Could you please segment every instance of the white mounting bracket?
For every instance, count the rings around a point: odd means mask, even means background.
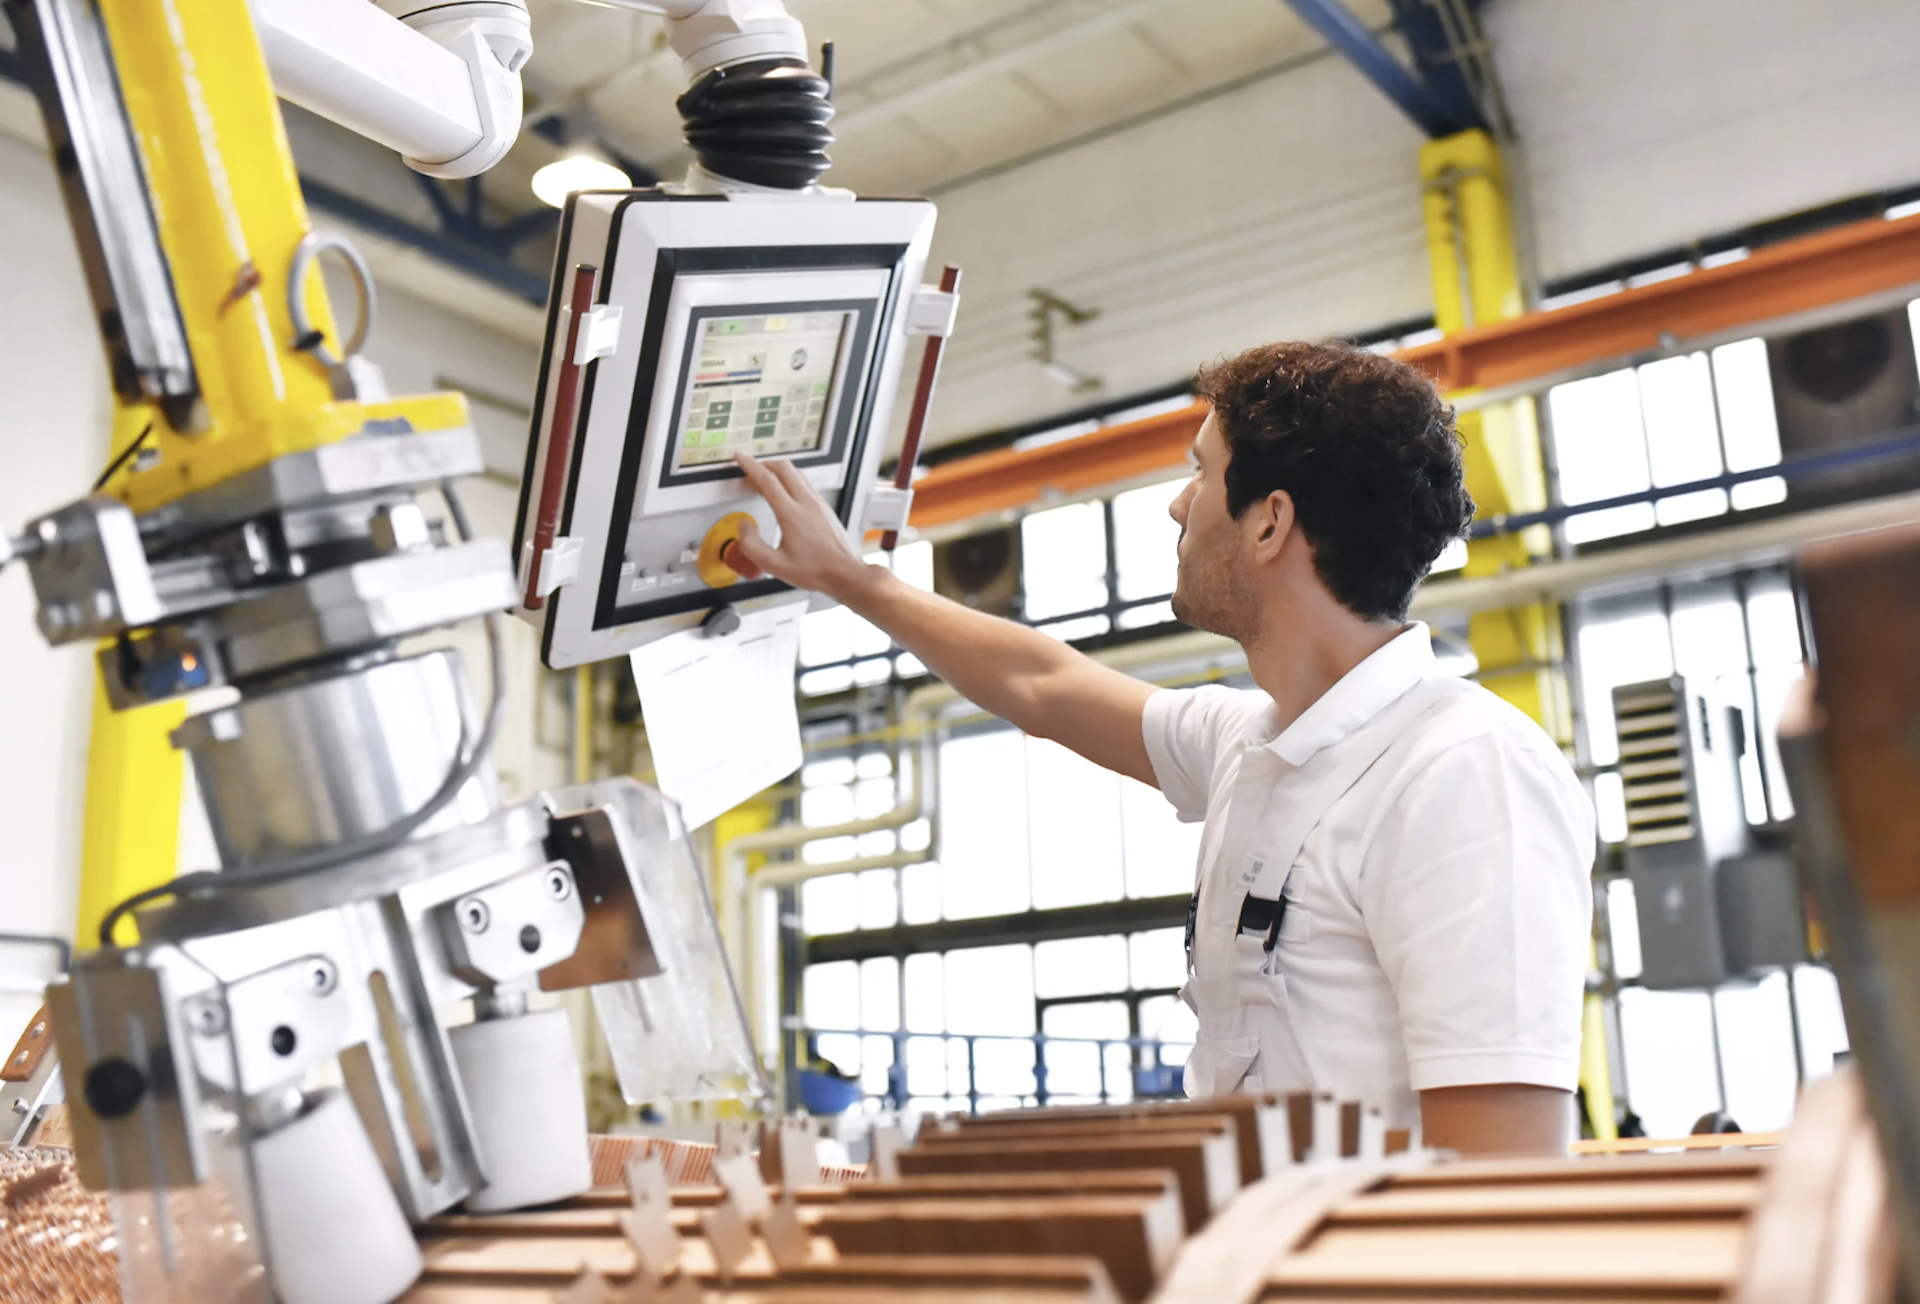
[[[923,285],[917,290],[909,304],[906,319],[906,330],[909,335],[924,335],[944,338],[951,334],[957,314],[959,296],[957,291],[943,291],[934,286]]]
[[[573,362],[578,366],[583,366],[589,362],[613,354],[618,347],[623,310],[620,306],[603,304],[593,308],[583,315],[576,341]],[[566,324],[562,322],[560,328],[563,332]]]
[[[578,579],[583,548],[583,540],[576,536],[561,536],[555,538],[542,559],[535,594],[542,598],[549,596],[559,588]],[[524,591],[533,556],[533,544],[529,541],[523,548],[519,580],[520,586]]]
[[[889,484],[880,484],[871,490],[866,504],[864,530],[903,531],[907,526],[914,495],[912,489],[901,489]]]

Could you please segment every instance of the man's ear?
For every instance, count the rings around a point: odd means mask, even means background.
[[[1286,491],[1277,490],[1247,507],[1246,521],[1250,531],[1255,560],[1262,563],[1269,562],[1279,555],[1293,532],[1295,514],[1290,494]]]

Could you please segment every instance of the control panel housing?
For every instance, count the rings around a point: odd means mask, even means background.
[[[731,460],[736,450],[791,462],[822,493],[857,546],[862,538],[907,346],[913,297],[919,290],[934,220],[934,206],[921,200],[858,199],[846,194],[708,196],[649,191],[578,192],[564,210],[514,542],[524,616],[542,627],[542,660],[555,669],[599,661],[704,621],[716,607],[775,601],[788,587],[773,579],[744,580],[724,564],[724,545],[746,513],[766,536],[778,538],[772,514]],[[585,271],[593,274],[591,321],[575,322],[569,295]],[[542,531],[540,513],[549,476],[555,508]],[[571,430],[556,430],[572,408]]]

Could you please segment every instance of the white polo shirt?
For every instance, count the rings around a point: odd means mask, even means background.
[[[1299,1053],[1266,1047],[1238,1089],[1316,1090],[1380,1105],[1393,1127],[1418,1121],[1416,1091],[1469,1084],[1522,1083],[1572,1090],[1577,1080],[1583,989],[1589,956],[1594,819],[1589,800],[1557,746],[1524,714],[1476,685],[1426,685],[1435,702],[1406,722],[1369,764],[1365,726],[1415,687],[1440,675],[1426,627],[1417,622],[1362,662],[1283,730],[1267,694],[1216,687],[1158,692],[1144,710],[1144,738],[1159,785],[1184,821],[1206,820],[1195,881],[1204,905],[1213,889],[1218,909],[1236,910],[1264,847],[1300,847],[1284,877],[1288,907],[1266,971],[1279,978],[1280,1009]],[[1341,772],[1366,764],[1351,786],[1329,795],[1327,775]],[[1211,1015],[1221,1013],[1200,1008],[1204,1043]]]

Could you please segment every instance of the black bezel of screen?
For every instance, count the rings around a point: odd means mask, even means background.
[[[898,298],[901,265],[909,246],[901,244],[813,246],[686,247],[657,250],[614,503],[608,519],[608,547],[602,563],[592,629],[598,631],[651,618],[709,609],[790,590],[783,581],[768,579],[739,583],[722,590],[701,590],[618,605],[619,556],[623,555],[627,533],[613,537],[611,522],[630,520],[642,462],[645,430],[674,279],[680,274],[838,269],[878,269],[889,273],[873,335],[876,340],[888,340]],[[849,466],[857,467],[872,433],[870,420],[882,367],[868,367],[846,456]],[[628,196],[614,211],[599,301],[607,303],[615,275],[622,223],[629,204],[652,197],[644,193]],[[562,527],[571,534],[583,443],[577,444]],[[845,523],[857,491],[856,476],[848,475],[834,501],[836,515]],[[578,427],[584,431],[590,416],[598,363],[591,363],[583,390]],[[548,618],[542,655],[550,658],[554,619]],[[570,601],[570,590],[561,589],[559,598]]]
[[[662,457],[659,484],[661,488],[741,477],[741,471],[728,461],[676,472],[673,467],[678,447],[679,415],[686,400],[693,368],[686,363],[694,356],[695,336],[701,322],[725,317],[822,312],[851,312],[854,318],[851,331],[843,336],[835,361],[833,387],[822,423],[828,436],[820,448],[810,452],[773,455],[805,469],[834,463],[842,458],[851,430],[855,408],[842,400],[849,391],[858,392],[864,376],[852,377],[853,359],[873,360],[866,355],[872,337],[872,320],[877,305],[873,299],[846,299],[744,304],[705,304],[691,309],[683,343],[682,366],[672,406],[674,417],[672,438]]]

